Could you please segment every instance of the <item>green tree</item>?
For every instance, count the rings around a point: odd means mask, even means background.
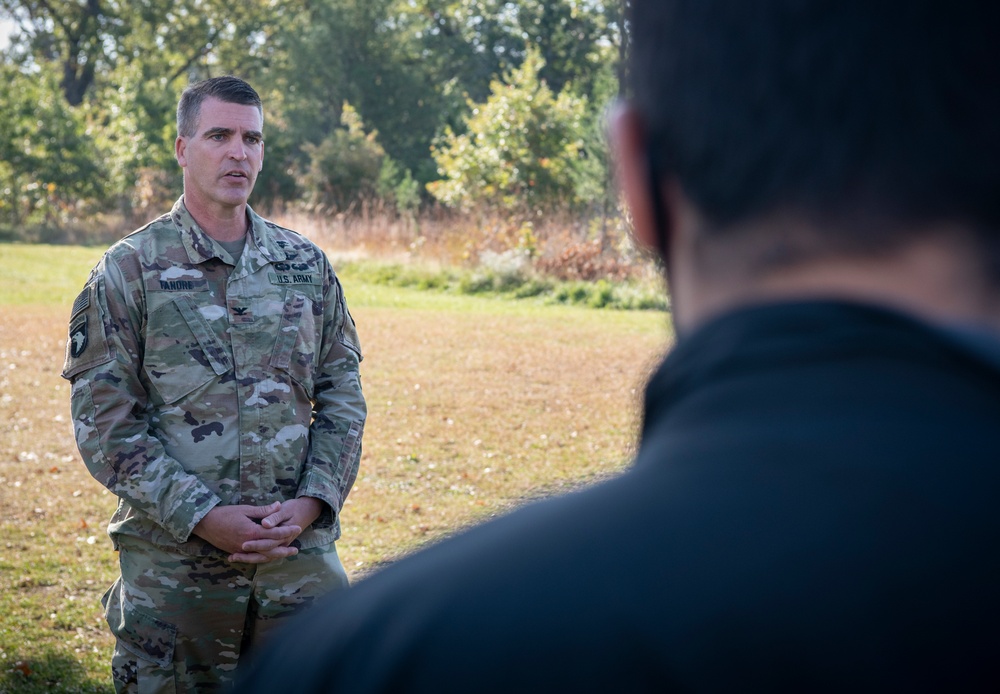
[[[334,147],[345,101],[354,105],[365,123],[379,133],[378,144],[385,149],[378,193],[395,204],[412,208],[417,202],[412,192],[440,175],[430,148],[438,133],[465,134],[470,122],[469,105],[486,103],[497,80],[520,67],[533,44],[540,54],[538,77],[567,105],[575,92],[600,111],[621,68],[625,48],[621,4],[591,0],[255,0],[235,4],[215,0],[0,0],[0,18],[13,19],[18,27],[0,61],[26,80],[44,72],[70,108],[49,115],[68,119],[61,127],[68,132],[85,123],[91,166],[102,171],[102,200],[140,218],[179,192],[179,178],[172,154],[175,100],[190,81],[229,72],[249,78],[265,101],[266,165],[254,195],[254,205],[279,205],[306,196],[307,176],[320,149]],[[601,149],[594,127],[582,138],[581,157],[564,171],[543,171],[525,184],[527,193],[551,178],[576,177],[576,199],[594,198],[588,169],[601,158],[588,155]],[[14,108],[11,95],[0,92],[1,108]],[[594,125],[598,113],[587,116]],[[32,172],[17,170],[19,178]]]
[[[491,94],[483,104],[470,103],[471,115],[465,120],[466,132],[459,134],[447,129],[432,153],[445,179],[427,185],[432,195],[449,206],[468,208],[479,205],[515,210],[576,206],[585,201],[586,189],[592,175],[587,148],[587,100],[565,89],[557,97],[539,75],[544,63],[537,50],[529,50],[522,65],[491,85]]]
[[[266,47],[266,70],[259,72],[259,82],[269,111],[280,115],[268,125],[268,146],[278,138],[287,143],[279,169],[304,171],[309,165],[303,145],[318,145],[340,126],[340,105],[346,101],[354,105],[366,123],[378,130],[384,150],[405,170],[413,171],[425,182],[435,176],[435,168],[429,157],[429,145],[442,124],[442,113],[461,107],[461,97],[447,96],[447,79],[433,71],[418,31],[403,20],[407,3],[401,0],[299,0],[289,18],[269,36]]]
[[[308,144],[304,148],[310,159],[310,164],[304,178],[304,182],[310,205],[313,209],[325,212],[340,212],[348,210],[361,201],[374,199],[378,191],[380,176],[385,158],[385,152],[377,140],[377,131],[366,133],[358,112],[346,101],[341,108],[342,127],[336,129],[318,145]]]
[[[0,220],[12,226],[39,225],[53,227],[73,220],[102,196],[104,175],[98,164],[100,158],[82,113],[72,110],[63,98],[58,77],[52,70],[39,69],[28,75],[15,66],[0,64],[0,79],[5,88],[5,98],[0,99],[0,197]]]
[[[95,153],[92,165],[106,170],[102,199],[106,207],[115,204],[126,214],[147,214],[146,207],[158,206],[181,190],[172,151],[174,111],[180,92],[192,80],[223,73],[252,73],[265,63],[266,32],[283,26],[279,20],[286,0],[252,0],[234,5],[217,0],[0,0],[0,17],[12,18],[18,27],[3,58],[4,65],[20,67],[20,74],[59,73],[58,87],[68,108],[57,115],[68,119],[66,129],[74,122],[87,121],[93,134]]]
[[[149,77],[172,82],[182,77],[207,73],[216,68],[246,72],[261,57],[264,29],[277,23],[285,4],[282,0],[249,0],[236,4],[217,0],[144,0],[137,2],[122,0],[0,0],[0,15],[16,21],[18,30],[13,37],[14,47],[10,54],[23,62],[56,64],[62,76],[60,86],[67,102],[73,106],[81,105],[90,91],[118,65],[139,61],[151,68]]]
[[[554,91],[560,92],[569,82],[589,98],[594,74],[609,57],[617,64],[619,51],[606,52],[605,47],[618,47],[622,40],[623,6],[621,1],[599,2],[592,0],[521,0],[517,3],[506,0],[408,0],[401,11],[401,24],[408,33],[420,35],[422,45],[426,48],[425,59],[432,62],[436,73],[456,81],[460,91],[477,102],[486,98],[491,80],[520,65],[530,45],[539,50],[545,63],[540,74]]]

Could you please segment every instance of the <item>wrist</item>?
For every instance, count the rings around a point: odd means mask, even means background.
[[[297,497],[296,501],[301,507],[300,511],[303,517],[307,522],[303,524],[303,530],[320,517],[325,507],[325,502],[317,498],[308,496]]]

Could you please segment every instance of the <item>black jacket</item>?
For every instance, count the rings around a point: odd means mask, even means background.
[[[535,504],[409,558],[310,610],[243,674],[240,692],[274,692],[291,685],[296,692],[547,692],[913,690],[996,688],[1000,681],[1000,345],[991,338],[936,328],[879,308],[844,303],[814,302],[748,308],[720,318],[680,342],[648,384],[642,445],[634,466],[622,476],[588,490]]]

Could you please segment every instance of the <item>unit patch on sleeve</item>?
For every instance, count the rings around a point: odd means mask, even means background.
[[[69,348],[70,356],[75,359],[80,358],[86,350],[89,339],[87,315],[84,315],[81,319],[75,322],[71,325],[69,338],[70,342]]]

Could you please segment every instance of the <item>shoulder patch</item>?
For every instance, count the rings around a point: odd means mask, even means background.
[[[68,347],[70,356],[74,359],[79,359],[85,353],[89,340],[88,324],[87,315],[83,315],[78,321],[72,323],[70,329],[69,342]]]
[[[69,325],[62,376],[71,381],[79,374],[88,369],[111,361],[115,355],[106,335],[101,306],[101,285],[103,278],[99,275],[95,281],[87,285],[74,302]]]
[[[90,301],[91,285],[87,285],[81,292],[73,303],[71,314],[71,320],[90,306]]]

